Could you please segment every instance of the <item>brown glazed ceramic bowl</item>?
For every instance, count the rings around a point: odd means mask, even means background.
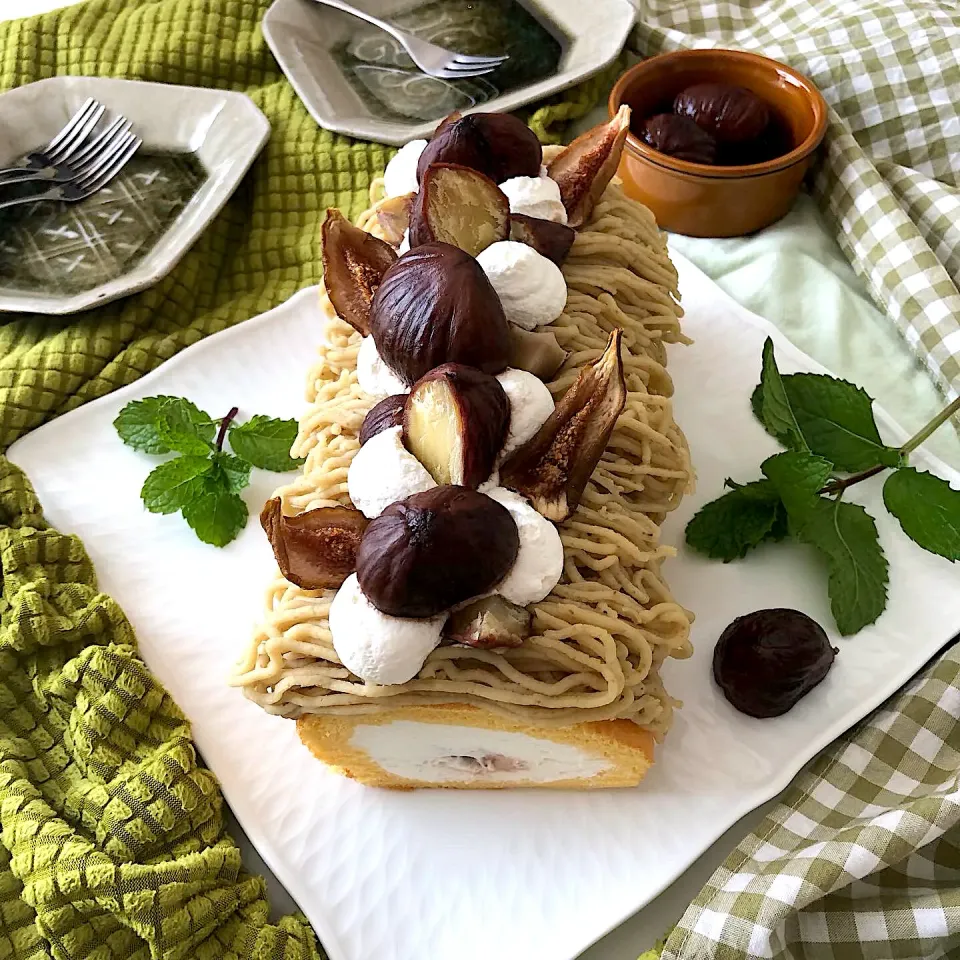
[[[776,221],[789,210],[824,135],[827,122],[827,107],[820,93],[807,77],[780,63],[756,54],[731,50],[699,49],[668,53],[647,59],[627,70],[616,83],[608,100],[611,117],[624,102],[632,108],[632,123],[618,171],[627,194],[650,208],[662,229],[697,237],[729,237],[752,233]],[[674,97],[687,86],[706,82],[720,82],[740,86],[760,96],[771,108],[783,146],[782,154],[764,162],[738,166],[716,166],[687,162],[662,153],[644,144],[636,134],[647,116],[669,111]]]

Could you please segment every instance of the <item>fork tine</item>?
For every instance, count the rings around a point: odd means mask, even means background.
[[[84,194],[89,195],[98,191],[108,184],[123,168],[134,155],[142,144],[142,139],[131,134],[125,134],[129,139],[123,149],[115,155],[112,163],[103,170],[98,177],[93,178],[83,186]]]
[[[92,98],[88,98],[79,109],[74,114],[68,122],[50,142],[43,148],[42,152],[47,153],[56,149],[73,131],[78,126],[86,119],[87,115],[95,109],[97,105],[97,101]]]
[[[132,123],[121,115],[118,115],[107,127],[77,153],[71,157],[71,165],[81,170],[96,160],[101,151],[105,149],[117,138],[130,130]]]
[[[67,162],[96,127],[105,111],[105,107],[101,104],[97,103],[93,113],[64,140],[59,147],[49,153],[49,158],[55,162]]]
[[[453,58],[453,63],[460,64],[471,65],[480,67],[485,66],[494,66],[502,63],[509,59],[509,55],[493,56],[474,56],[457,53]]]
[[[434,71],[433,75],[444,79],[465,79],[484,75],[492,72],[498,68],[494,66],[482,68],[463,66],[458,66],[448,63],[445,67],[438,71]]]
[[[136,138],[134,134],[128,132],[121,135],[114,141],[91,163],[87,167],[75,183],[80,189],[85,190],[93,183],[97,181],[105,172],[111,169],[117,158],[122,155],[128,147]]]

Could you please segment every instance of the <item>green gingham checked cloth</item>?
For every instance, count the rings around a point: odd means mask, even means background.
[[[814,180],[813,191],[840,244],[882,310],[889,315],[942,390],[952,399],[960,388],[960,48],[960,4],[953,0],[716,0],[638,0],[639,22],[633,41],[643,55],[689,47],[729,47],[753,51],[786,62],[812,78],[822,92],[830,107],[825,153]]]
[[[924,960],[960,956],[960,646],[955,645],[909,687],[825,752],[795,781],[781,802],[721,866],[682,917],[663,949],[662,960]]]

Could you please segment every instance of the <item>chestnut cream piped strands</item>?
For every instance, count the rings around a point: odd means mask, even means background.
[[[637,511],[640,501],[659,518],[675,505],[691,477],[684,442],[670,415],[662,340],[680,341],[675,274],[648,213],[611,186],[575,232],[554,221],[511,210],[511,230],[526,215],[541,234],[552,227],[559,244],[569,243],[565,268],[573,279],[563,316],[531,333],[506,323],[508,351],[503,369],[493,374],[509,398],[513,431],[514,409],[526,410],[523,364],[551,381],[544,393],[561,396],[584,366],[602,354],[612,327],[624,327],[623,371],[630,395],[607,451],[581,492],[579,510],[558,530],[515,491],[484,487],[513,517],[520,544],[510,573],[496,589],[525,590],[523,605],[502,594],[473,601],[438,624],[434,620],[393,618],[365,599],[354,575],[336,593],[340,611],[360,611],[352,620],[375,660],[407,637],[409,658],[388,668],[390,687],[346,675],[333,644],[327,618],[333,591],[311,592],[281,579],[271,588],[268,617],[237,674],[237,683],[269,712],[290,716],[410,703],[472,703],[531,722],[554,725],[625,716],[660,734],[670,725],[671,702],[657,676],[664,657],[688,654],[688,616],[672,600],[658,570],[668,552],[657,543],[657,524]],[[303,419],[297,449],[308,454],[303,475],[279,492],[286,511],[295,514],[317,504],[346,503],[346,478],[352,457],[385,434],[401,450],[403,395],[386,400],[364,421],[378,397],[364,394],[357,384],[358,337],[334,319],[319,363],[308,376],[313,404]],[[441,137],[462,118],[452,117],[437,130],[432,161],[467,166],[464,153],[443,155],[451,147],[476,149],[475,130],[519,123],[512,118],[475,121]],[[541,175],[538,144],[536,168],[481,171],[520,203],[541,203],[551,190],[524,181]],[[547,551],[530,546],[547,531],[559,540],[557,576],[565,563],[572,574],[551,591],[542,566],[510,583],[513,573],[524,569],[524,554],[536,558]],[[403,214],[417,181],[399,182],[390,239],[396,246],[402,237]],[[402,395],[426,372],[394,371]],[[412,143],[404,152],[408,169],[426,154]],[[385,236],[375,209],[360,221]],[[389,370],[370,335],[363,348]],[[446,337],[456,333],[448,316],[440,321]],[[395,676],[412,668],[411,680],[396,683]],[[445,223],[459,214],[444,211]],[[445,429],[455,428],[456,412]],[[556,209],[546,202],[538,212]]]

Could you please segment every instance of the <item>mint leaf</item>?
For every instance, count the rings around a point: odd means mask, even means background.
[[[833,616],[842,635],[854,634],[877,619],[885,608],[887,595],[888,565],[879,542],[875,521],[860,505],[819,497],[807,510],[798,531],[799,538],[815,547],[826,560],[829,572],[828,588]]]
[[[759,408],[760,419],[767,430],[789,449],[801,451],[810,450],[792,408],[776,363],[772,339],[768,337],[765,342],[763,352],[761,383],[761,394],[753,409]]]
[[[279,472],[284,472],[294,469],[304,461],[290,458],[289,452],[297,434],[297,422],[293,420],[281,420],[258,415],[231,430],[229,435],[231,447],[236,454],[259,468]]]
[[[235,456],[222,452],[216,452],[213,458],[215,464],[222,472],[226,480],[229,492],[238,493],[250,484],[251,464]]]
[[[688,523],[685,531],[686,541],[691,548],[709,557],[727,562],[744,557],[748,551],[770,537],[777,526],[783,508],[775,487],[766,479],[741,486],[737,485],[734,489],[702,507]]]
[[[184,505],[182,512],[185,519],[201,541],[218,547],[222,547],[234,540],[246,524],[248,512],[245,502],[226,485],[225,480],[222,476],[216,479],[207,477],[199,494]]]
[[[833,464],[826,460],[808,453],[796,452],[787,452],[772,456],[761,464],[761,469],[765,476],[771,481],[791,518],[795,523],[802,522],[805,513],[818,498],[818,493],[830,476]]]
[[[803,373],[785,376],[781,379],[793,414],[807,444],[812,452],[829,460],[839,469],[848,472],[857,472],[879,465],[895,467],[900,463],[900,452],[882,443],[873,414],[872,400],[864,390],[846,381],[823,375]]]
[[[161,405],[157,413],[156,422],[157,435],[163,444],[170,450],[185,454],[198,455],[209,454],[214,430],[214,423],[208,415],[183,398],[167,398],[167,402]]]
[[[213,470],[213,463],[209,458],[196,456],[182,456],[159,465],[147,477],[141,489],[141,497],[148,511],[156,513],[167,514],[175,512],[183,507],[204,490],[204,478]]]
[[[113,422],[114,426],[123,442],[135,449],[152,454],[164,454],[170,452],[170,448],[159,437],[156,426],[160,408],[165,404],[176,399],[168,396],[155,396],[136,401],[132,401],[123,407]]]
[[[960,491],[951,488],[947,482],[929,473],[918,471],[911,467],[902,467],[887,477],[883,490],[884,503],[888,511],[897,518],[905,534],[924,549],[953,561],[960,560]]]

